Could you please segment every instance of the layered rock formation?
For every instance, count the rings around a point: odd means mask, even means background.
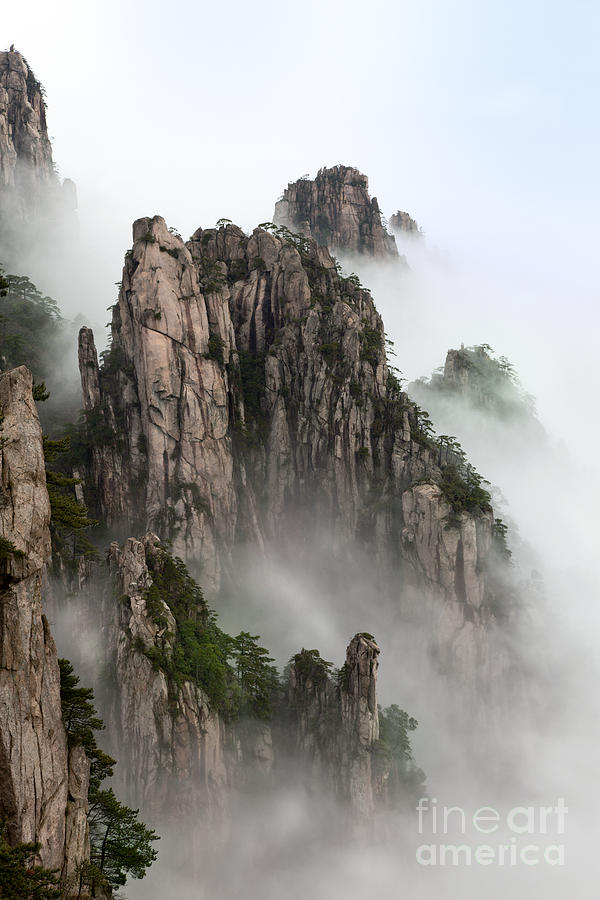
[[[163,219],[156,217],[135,222],[133,249],[127,253],[119,299],[113,311],[112,348],[99,368],[90,331],[80,333],[80,366],[89,427],[88,487],[95,484],[98,514],[127,534],[151,529],[173,541],[174,551],[203,565],[203,583],[217,585],[240,541],[250,542],[261,553],[287,540],[298,554],[309,538],[336,553],[350,554],[358,542],[380,569],[392,574],[399,601],[409,583],[440,598],[429,633],[443,659],[464,659],[466,643],[478,655],[480,636],[490,622],[490,595],[486,567],[493,535],[493,513],[486,505],[474,513],[460,512],[449,530],[450,503],[440,486],[445,465],[456,463],[451,451],[431,438],[420,412],[403,391],[387,367],[383,326],[370,295],[353,277],[342,278],[327,250],[309,240],[257,228],[249,238],[235,225],[197,232],[187,244],[168,230]]]
[[[275,207],[274,222],[312,238],[336,253],[363,254],[378,259],[399,258],[394,237],[388,233],[382,222],[380,209],[376,198],[371,198],[368,192],[368,178],[355,168],[339,165],[334,167],[320,169],[314,180],[303,178],[289,184]]]
[[[32,394],[32,377],[24,367],[0,375],[1,444],[0,475],[1,486],[0,527],[0,819],[6,821],[11,842],[40,842],[39,862],[47,868],[62,870],[63,877],[69,880],[89,854],[87,822],[87,784],[90,766],[80,747],[69,751],[61,713],[60,678],[56,649],[42,607],[42,573],[50,555],[50,506],[46,487],[41,428]]]

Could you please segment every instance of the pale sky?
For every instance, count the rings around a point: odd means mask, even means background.
[[[248,227],[271,216],[273,203],[288,180],[338,162],[355,165],[367,174],[387,216],[399,206],[414,214],[431,238],[450,244],[468,239],[490,253],[489,243],[506,239],[561,246],[590,241],[599,204],[597,91],[599,82],[600,8],[596,2],[541,0],[425,0],[286,2],[168,3],[153,0],[97,3],[33,0],[2,10],[4,45],[15,42],[46,86],[55,156],[62,173],[78,182],[83,207],[98,201],[114,218],[113,228],[129,236],[130,219],[159,211],[185,234],[224,215]]]
[[[15,42],[47,89],[49,127],[60,172],[77,182],[83,240],[93,287],[82,285],[82,303],[103,310],[113,301],[134,218],[160,213],[185,236],[226,216],[247,229],[272,217],[274,202],[287,182],[327,164],[348,163],[365,172],[386,216],[400,208],[413,214],[426,231],[428,246],[477,274],[472,278],[492,325],[469,335],[467,313],[456,310],[461,327],[448,330],[409,375],[423,374],[442,361],[446,346],[460,338],[495,342],[493,322],[512,306],[511,333],[527,319],[529,344],[536,339],[537,322],[551,321],[556,334],[576,348],[583,327],[585,344],[597,348],[597,211],[600,206],[598,89],[600,70],[600,4],[585,0],[413,0],[271,2],[158,2],[154,0],[97,3],[33,0],[2,10],[3,46]],[[534,360],[528,388],[540,396],[548,382],[547,370],[534,367],[543,350],[519,354]],[[500,350],[526,365],[502,332]],[[545,349],[545,364],[561,350],[558,345]]]

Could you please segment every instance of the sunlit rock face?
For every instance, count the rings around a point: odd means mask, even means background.
[[[0,778],[0,818],[6,822],[11,841],[40,842],[39,860],[44,866],[61,871],[67,879],[89,855],[87,819],[87,792],[90,765],[80,747],[69,752],[61,711],[59,666],[54,642],[42,608],[42,574],[50,555],[50,505],[46,486],[42,433],[32,391],[32,376],[23,366],[0,375],[1,444],[0,459],[0,529],[2,556],[0,563]]]
[[[356,253],[382,260],[399,258],[394,237],[388,233],[382,222],[380,209],[376,198],[371,198],[368,191],[368,178],[355,168],[339,165],[334,167],[320,169],[314,181],[306,177],[288,185],[275,207],[274,219],[276,223],[312,238],[320,244],[328,246],[331,252],[349,254]]]
[[[487,653],[481,646],[490,620],[491,590],[487,574],[493,527],[492,509],[482,509],[477,516],[463,511],[448,530],[450,505],[439,485],[442,471],[453,459],[452,452],[427,438],[420,413],[388,369],[383,324],[370,295],[354,277],[343,278],[326,248],[279,230],[257,228],[249,237],[233,224],[196,232],[187,244],[158,216],[135,222],[133,248],[126,254],[122,284],[112,321],[112,346],[100,367],[90,330],[80,332],[80,368],[89,427],[88,500],[114,531],[125,536],[153,530],[191,564],[201,564],[202,586],[215,589],[230,571],[235,549],[242,543],[265,555],[284,544],[297,556],[316,543],[336,557],[351,560],[357,545],[394,587],[394,601],[402,610],[409,587],[437,598],[426,618],[428,637],[438,658],[471,672],[471,657]]]

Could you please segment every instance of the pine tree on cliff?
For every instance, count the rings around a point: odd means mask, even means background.
[[[112,776],[116,761],[106,754],[97,746],[94,732],[104,727],[93,704],[94,696],[92,689],[81,687],[70,662],[65,659],[60,659],[62,713],[70,746],[82,745],[91,763],[88,798],[89,804],[88,820],[90,836],[90,862],[81,873],[82,880],[86,879],[89,884],[107,883],[113,889],[125,884],[128,876],[143,878],[146,870],[157,858],[157,852],[152,845],[158,838],[155,832],[138,819],[138,811],[121,804],[112,788],[102,789],[101,784],[104,779]]]
[[[57,873],[39,866],[34,865],[33,861],[40,848],[38,843],[20,843],[14,846],[10,845],[6,838],[6,826],[0,830],[0,900],[57,900],[62,896],[62,892],[57,886]]]
[[[279,686],[279,679],[277,669],[271,665],[275,660],[269,656],[267,649],[258,645],[259,636],[242,631],[233,641],[232,648],[232,655],[239,685],[249,707],[249,711],[260,718],[269,719],[272,714],[272,699]]]

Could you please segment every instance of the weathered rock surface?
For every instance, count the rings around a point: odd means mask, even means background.
[[[69,755],[61,711],[59,666],[54,642],[42,610],[41,589],[43,569],[50,556],[50,506],[46,487],[41,428],[32,394],[32,377],[24,367],[0,375],[0,409],[2,413],[0,464],[0,533],[3,541],[0,571],[0,818],[7,821],[10,840],[40,842],[40,863],[70,874],[90,854],[87,839],[87,764],[75,750]]]
[[[175,681],[169,671],[178,627],[168,606],[160,600],[160,609],[148,607],[148,589],[166,554],[156,535],[149,533],[141,540],[129,538],[122,547],[112,543],[109,555],[110,583],[104,599],[105,644],[113,688],[108,701],[107,730],[120,761],[120,779],[130,801],[140,806],[156,822],[189,822],[197,837],[210,824],[222,819],[233,792],[258,779],[265,790],[275,786],[273,766],[291,767],[289,775],[305,784],[317,779],[322,787],[366,816],[373,814],[383,783],[380,772],[373,770],[371,752],[379,737],[376,683],[379,649],[370,637],[358,634],[347,648],[343,682],[339,688],[327,674],[320,680],[292,664],[285,699],[274,707],[275,741],[269,723],[258,719],[226,720],[213,709],[206,694],[191,681]],[[158,650],[162,661],[155,662]]]
[[[394,237],[388,233],[382,222],[380,209],[376,198],[371,198],[368,192],[368,178],[355,168],[339,165],[334,167],[320,169],[314,180],[303,178],[287,186],[281,199],[276,203],[274,217],[276,223],[312,238],[336,253],[358,253],[381,259],[399,258]]]
[[[388,370],[383,325],[370,296],[353,278],[342,278],[327,250],[310,241],[258,228],[248,237],[234,225],[196,232],[187,244],[168,230],[162,217],[136,221],[133,248],[126,256],[121,293],[113,312],[111,353],[99,369],[90,331],[81,329],[80,364],[92,445],[86,482],[95,486],[99,515],[127,534],[153,529],[189,562],[203,562],[203,586],[217,585],[229,568],[236,545],[250,542],[261,553],[286,539],[298,554],[309,539],[335,553],[350,554],[357,541],[381,569],[392,573],[401,606],[406,585],[416,585],[438,597],[440,611],[429,629],[432,644],[444,647],[452,658],[456,645],[481,638],[481,624],[489,622],[486,564],[492,537],[492,510],[482,510],[477,520],[463,512],[452,532],[444,527],[450,509],[436,485],[452,454],[427,437],[419,412]]]
[[[2,187],[17,186],[20,179],[28,179],[33,184],[44,184],[54,178],[52,152],[47,130],[45,104],[41,86],[19,52],[0,52],[0,175]]]

